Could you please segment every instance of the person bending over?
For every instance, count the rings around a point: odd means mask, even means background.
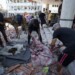
[[[34,18],[30,20],[32,21],[29,22],[28,29],[28,44],[30,44],[30,40],[32,31],[36,31],[38,34],[40,40],[42,43],[42,38],[40,33],[40,29],[39,22],[37,19]]]
[[[53,34],[53,38],[51,44],[52,51],[54,47],[57,39],[58,39],[62,42],[65,47],[66,45],[66,47],[63,52],[59,55],[58,60],[57,64],[58,62],[58,73],[60,73],[61,73],[62,67],[66,67],[74,60],[75,56],[75,31],[73,29],[64,27],[60,27],[60,25],[58,23],[53,26],[54,33]],[[61,74],[59,74],[59,75],[60,75]]]

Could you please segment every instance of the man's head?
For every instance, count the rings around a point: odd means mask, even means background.
[[[58,29],[59,27],[60,29],[60,24],[59,23],[55,23],[53,26],[53,29],[51,30],[55,30],[54,31]]]
[[[49,10],[49,13],[51,13],[51,10]]]

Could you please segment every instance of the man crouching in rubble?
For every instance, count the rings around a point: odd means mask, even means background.
[[[58,60],[58,71],[59,75],[62,75],[62,67],[66,67],[74,60],[75,56],[75,31],[72,29],[64,27],[60,27],[60,26],[57,22],[53,27],[54,32],[53,35],[53,39],[51,43],[51,45],[52,51],[55,45],[56,40],[58,39],[62,42],[65,47],[66,45],[66,47],[63,52],[59,55]]]
[[[28,46],[30,44],[30,40],[32,31],[36,31],[38,33],[39,39],[42,43],[42,38],[40,33],[40,29],[39,22],[37,19],[33,18],[32,18],[29,23],[28,32]]]

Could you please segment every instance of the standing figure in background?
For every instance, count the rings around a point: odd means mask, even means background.
[[[39,18],[41,22],[41,26],[42,28],[43,24],[46,24],[46,19],[45,21],[46,16],[45,13],[40,12],[39,17]]]
[[[25,16],[23,14],[22,18],[23,16],[22,27],[22,31],[25,31],[26,33],[27,29],[27,24]]]
[[[61,3],[58,9],[58,14],[60,18],[62,8],[62,4]]]
[[[61,0],[61,4],[59,6],[58,11],[59,19],[61,15],[62,6],[63,0]]]
[[[17,13],[16,18],[17,22],[19,26],[21,26],[23,19],[22,15],[18,14]]]
[[[52,15],[50,10],[49,9],[48,18],[48,25],[50,26],[51,21],[51,17]]]

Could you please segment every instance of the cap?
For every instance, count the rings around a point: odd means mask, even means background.
[[[52,30],[55,30],[59,28],[60,26],[60,24],[59,23],[55,23],[53,26]]]

